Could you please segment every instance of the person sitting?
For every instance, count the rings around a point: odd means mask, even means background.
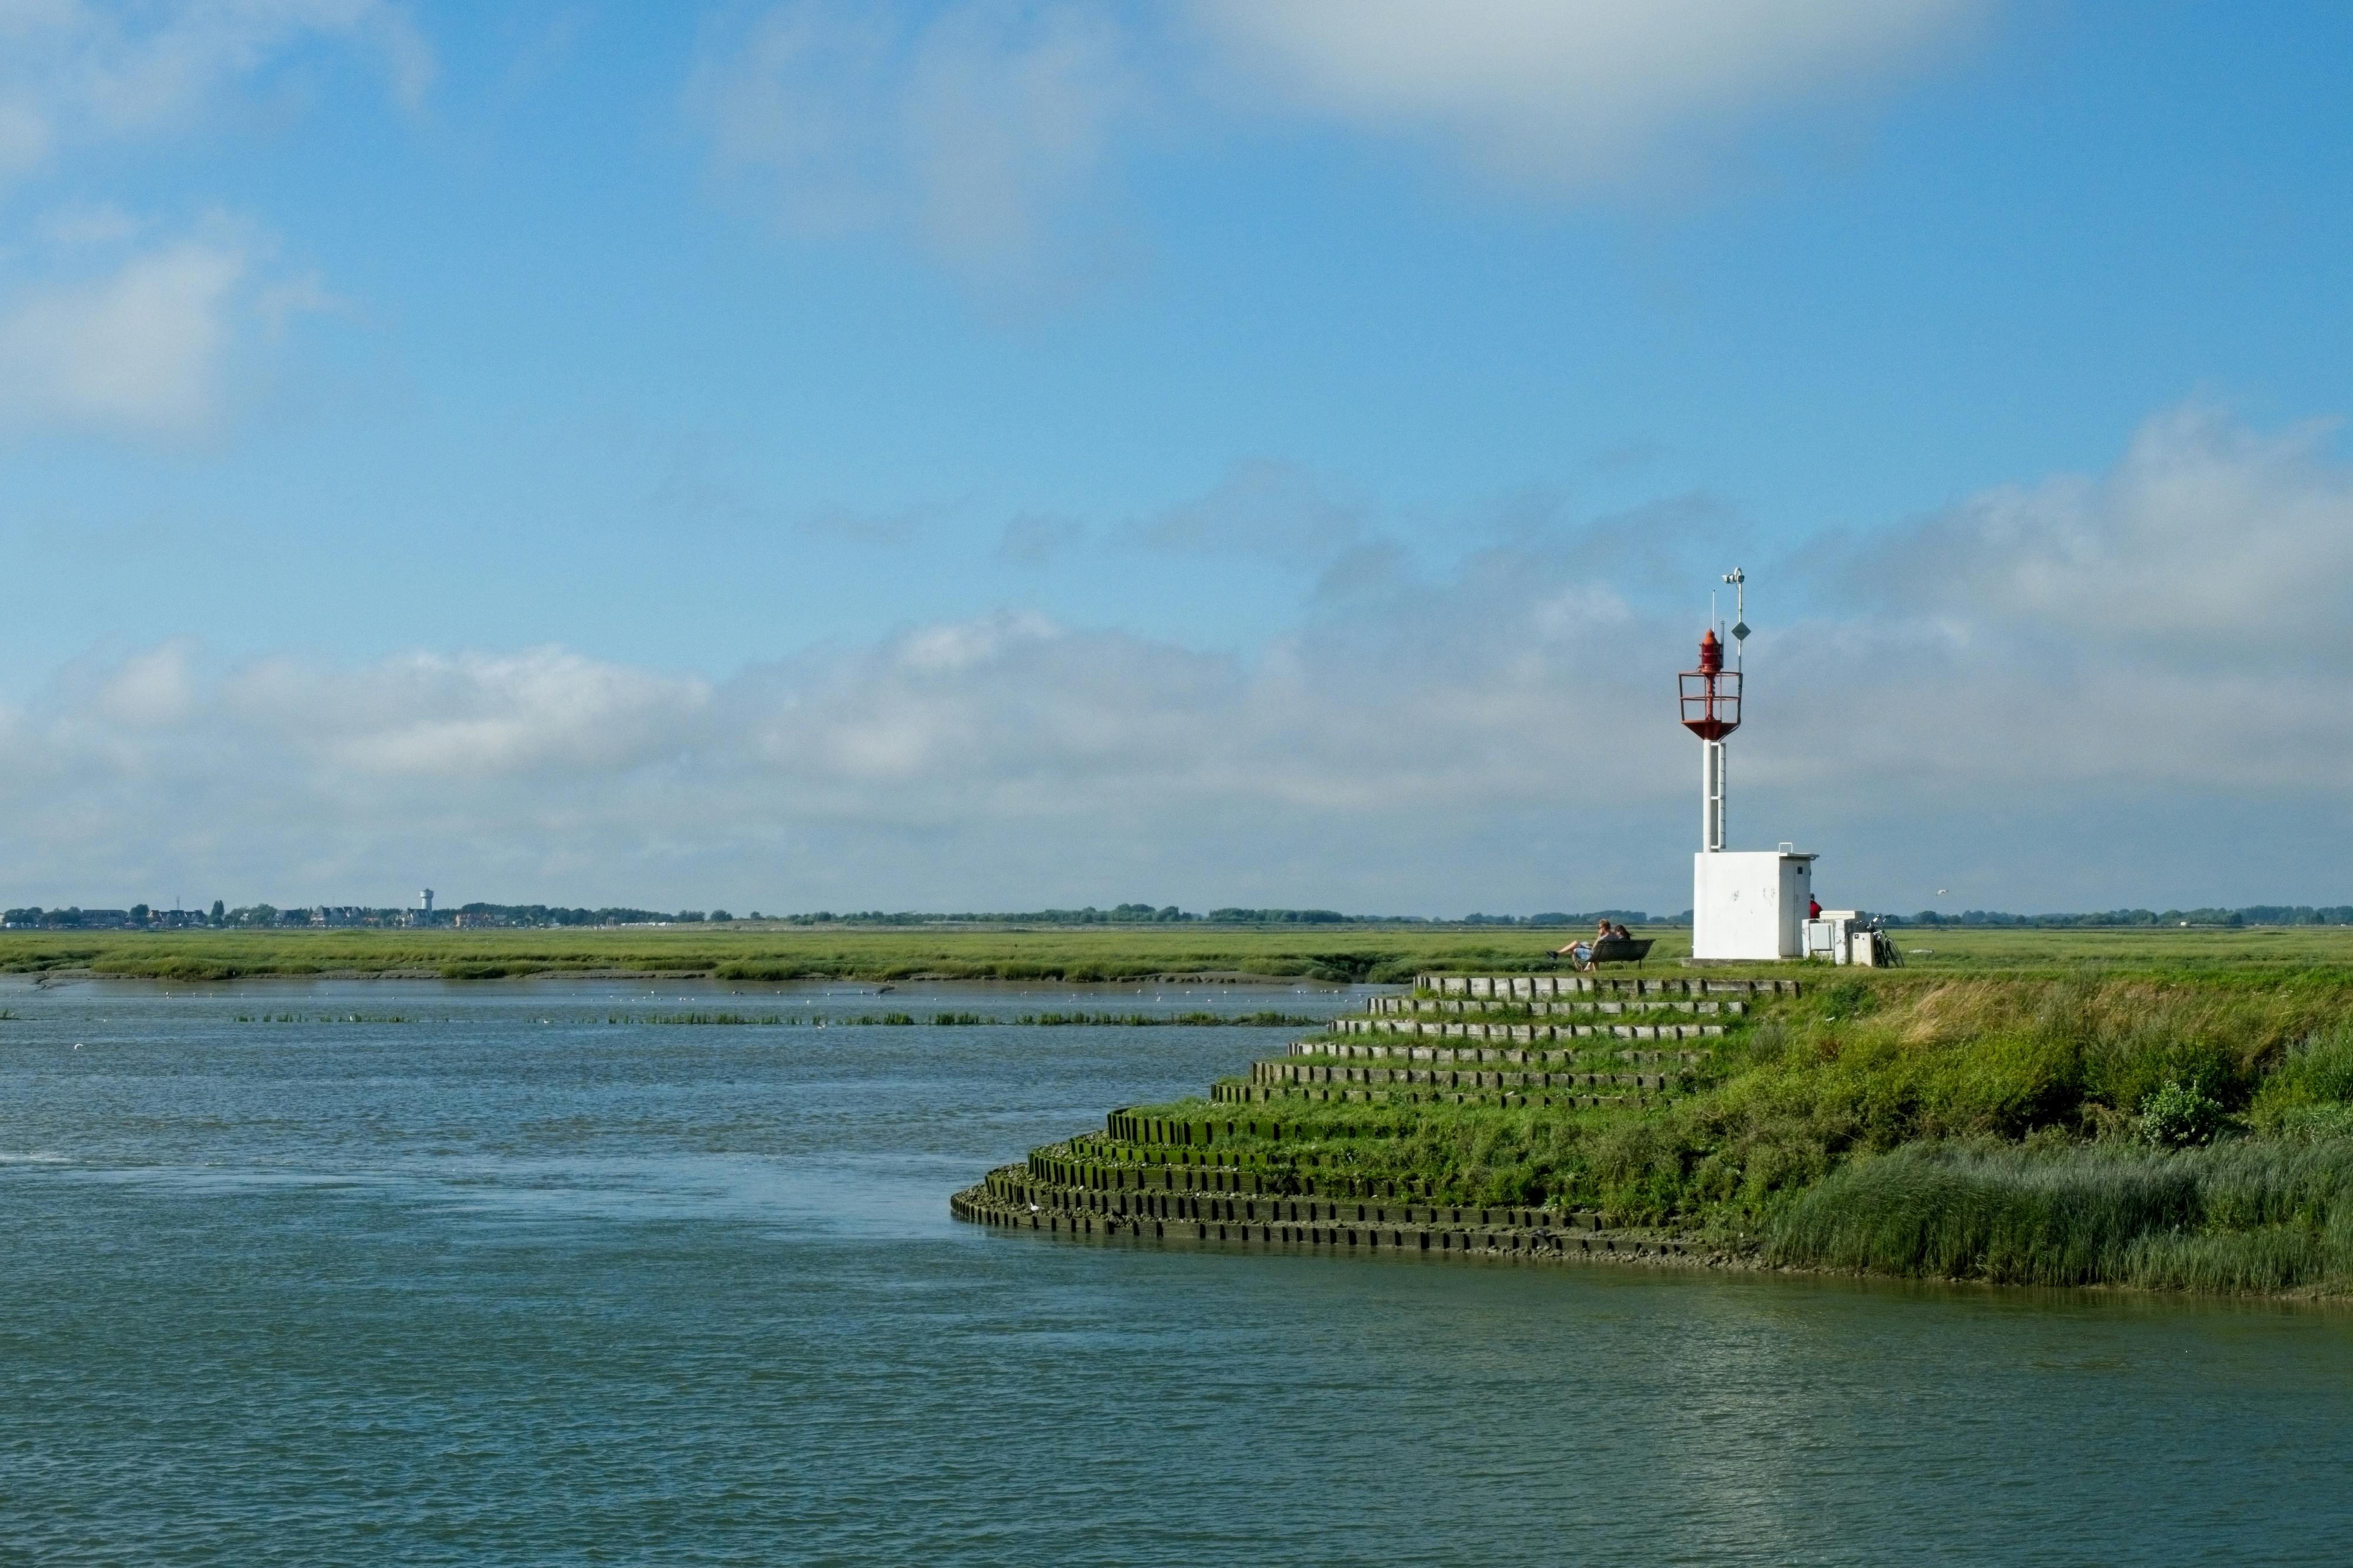
[[[1610,922],[1606,918],[1599,921],[1595,936],[1589,941],[1575,942],[1556,952],[1555,956],[1571,957],[1574,967],[1580,970],[1589,970],[1595,967],[1593,953],[1596,947],[1610,939],[1613,933]]]

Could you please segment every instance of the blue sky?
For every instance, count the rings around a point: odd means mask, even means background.
[[[766,907],[1004,907],[1136,899],[1427,911],[1686,903],[1695,752],[1665,703],[1717,574],[1738,562],[1755,581],[1757,715],[1734,745],[1734,839],[1804,838],[1844,897],[1897,909],[2353,900],[2336,836],[2347,706],[2313,656],[2344,638],[2353,524],[2343,418],[2353,337],[2352,14],[2340,7],[1870,0],[1272,4],[458,7],[343,0],[95,5],[0,2],[0,525],[16,586],[0,702],[7,902],[194,898],[391,901],[418,880],[469,897]]]

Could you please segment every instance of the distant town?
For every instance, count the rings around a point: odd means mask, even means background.
[[[440,907],[428,889],[411,906],[396,907],[314,905],[280,908],[265,902],[232,908],[216,900],[206,909],[160,908],[139,902],[125,909],[25,907],[7,909],[0,919],[5,929],[167,931],[255,928],[510,929],[648,926],[760,922],[772,925],[925,926],[933,925],[1392,924],[1567,927],[1607,918],[1641,923],[1673,923],[1634,910],[1543,913],[1526,917],[1475,913],[1457,919],[1423,916],[1353,916],[1324,910],[1221,908],[1200,913],[1141,903],[1016,912],[940,913],[878,910],[765,915],[754,910],[740,916],[723,909],[664,911],[623,907],[588,908],[471,902],[454,908]]]
[[[454,910],[320,905],[281,909],[266,903],[227,909],[217,900],[208,910],[156,909],[142,903],[122,909],[26,907],[5,910],[0,923],[5,929],[165,931],[256,928],[321,928],[439,929],[650,925],[733,920],[725,910],[670,913],[632,910],[549,910],[534,913],[530,907],[468,906]]]

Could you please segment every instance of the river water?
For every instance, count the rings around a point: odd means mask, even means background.
[[[946,1218],[949,1191],[1118,1105],[1198,1091],[1287,1037],[1250,1028],[716,1026],[626,1021],[712,1010],[798,1017],[879,1011],[1340,1010],[1334,990],[720,987],[381,982],[164,988],[5,982],[0,1002],[0,1562],[776,1563],[2341,1563],[2353,1553],[2353,1311],[1665,1272],[1187,1250],[987,1232]]]

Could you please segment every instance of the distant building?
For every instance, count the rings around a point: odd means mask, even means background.
[[[421,890],[419,897],[419,911],[428,914],[432,912],[434,907],[435,892],[433,889],[427,888]]]

